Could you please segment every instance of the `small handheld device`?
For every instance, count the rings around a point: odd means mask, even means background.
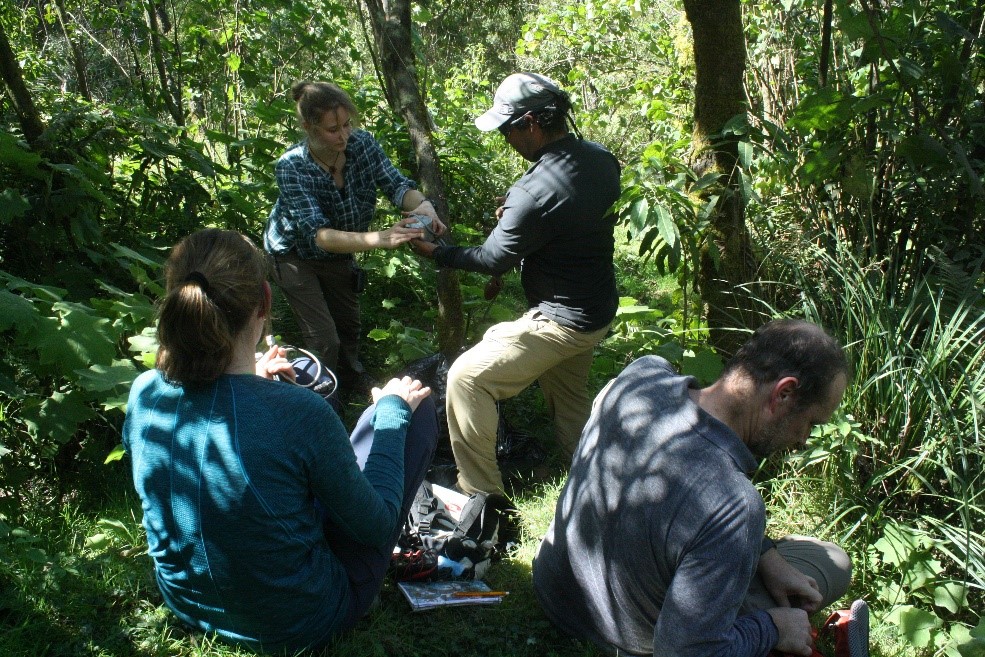
[[[424,241],[431,242],[435,241],[435,235],[432,228],[432,218],[425,215],[411,215],[410,218],[415,220],[414,222],[406,225],[405,228],[420,229],[424,231],[424,235],[422,238]]]
[[[330,402],[339,386],[337,376],[328,368],[323,366],[319,359],[312,353],[304,349],[288,345],[280,345],[274,335],[268,335],[263,339],[268,349],[277,346],[281,346],[290,353],[297,352],[303,355],[290,358],[295,374],[294,379],[274,375],[275,380],[283,381],[311,389]],[[258,360],[265,354],[256,352],[256,359]]]

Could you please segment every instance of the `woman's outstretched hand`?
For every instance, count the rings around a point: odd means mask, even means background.
[[[432,221],[430,228],[431,232],[436,236],[442,236],[447,232],[447,228],[444,223],[440,220],[434,207],[430,200],[424,199],[417,207],[411,210],[402,212],[404,216],[411,217],[414,215],[424,215],[430,218]]]
[[[387,395],[395,395],[403,399],[410,407],[412,411],[416,410],[421,401],[431,394],[431,389],[423,384],[418,380],[406,376],[401,379],[393,378],[381,388],[377,387],[372,388],[371,392],[374,404]]]
[[[390,249],[395,248],[414,239],[420,239],[424,237],[424,230],[419,228],[407,228],[406,226],[417,222],[417,220],[411,217],[405,217],[389,228],[378,233],[378,242],[377,247]]]
[[[286,358],[286,350],[282,347],[274,345],[256,361],[256,374],[264,378],[272,379],[276,376],[288,379],[292,381],[296,378],[291,361]]]

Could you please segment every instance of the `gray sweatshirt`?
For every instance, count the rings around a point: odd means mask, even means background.
[[[699,408],[688,396],[694,379],[677,375],[666,360],[651,355],[633,362],[597,397],[556,509],[555,516],[532,567],[535,590],[542,607],[555,624],[572,635],[632,654],[684,657],[758,657],[766,654],[778,640],[776,627],[765,610],[741,617],[737,614],[756,571],[765,538],[765,505],[747,475],[757,464],[755,457],[731,429]]]

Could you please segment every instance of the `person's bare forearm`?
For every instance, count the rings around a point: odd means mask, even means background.
[[[322,228],[317,231],[316,238],[316,243],[319,248],[331,253],[355,253],[381,247],[380,232],[376,231],[370,232],[358,232],[344,231],[328,228]]]
[[[320,228],[316,235],[316,244],[322,249],[331,253],[356,253],[378,248],[393,249],[411,240],[423,237],[423,230],[403,227],[412,221],[408,219],[403,219],[387,230],[368,232],[356,232],[344,231],[328,228]]]
[[[404,194],[401,205],[403,210],[408,211],[414,210],[422,203],[426,201],[430,203],[423,193],[415,189],[411,189]]]

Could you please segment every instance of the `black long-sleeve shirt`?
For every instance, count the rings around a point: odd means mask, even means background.
[[[522,285],[530,308],[536,308],[558,324],[581,331],[599,330],[611,322],[618,305],[613,263],[615,217],[609,210],[620,194],[620,167],[615,157],[602,146],[570,134],[545,146],[537,155],[537,159],[507,193],[502,218],[481,247],[439,247],[433,255],[440,266],[498,275],[520,265]]]

